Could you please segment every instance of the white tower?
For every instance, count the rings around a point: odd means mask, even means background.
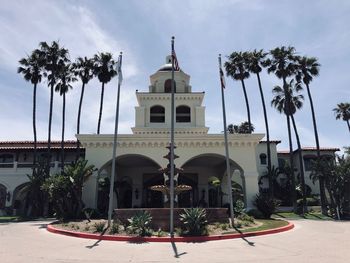
[[[149,92],[136,92],[138,105],[135,109],[135,127],[131,128],[134,134],[165,134],[169,133],[171,123],[171,118],[170,114],[171,108],[171,72],[172,68],[171,61],[171,56],[166,56],[166,62],[157,72],[150,76],[150,81]],[[208,129],[205,125],[205,108],[202,104],[204,96],[204,92],[192,92],[190,84],[190,76],[185,73],[181,70],[174,72],[175,88],[175,112],[176,116],[175,131],[176,134],[207,134]]]

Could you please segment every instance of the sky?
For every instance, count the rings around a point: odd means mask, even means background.
[[[63,0],[59,1],[41,0],[0,0],[0,141],[23,140],[33,140],[32,127],[32,86],[17,73],[18,61],[36,49],[40,41],[57,41],[70,52],[72,62],[79,56],[91,57],[98,52],[111,52],[115,59],[123,51],[123,81],[121,93],[119,133],[130,133],[134,123],[134,108],[137,104],[135,91],[148,91],[149,76],[165,63],[165,58],[170,52],[171,36],[175,36],[175,49],[181,69],[191,76],[192,91],[205,91],[206,123],[210,134],[223,132],[220,85],[218,71],[218,54],[222,53],[224,62],[227,55],[235,51],[251,51],[258,48],[267,51],[279,46],[295,46],[298,55],[317,57],[321,66],[319,76],[314,79],[310,86],[315,108],[321,147],[341,147],[350,145],[349,132],[344,121],[336,120],[332,110],[339,102],[350,102],[350,1],[305,0],[237,0],[217,1],[213,0],[141,1],[133,0],[123,1]],[[273,97],[272,88],[282,83],[274,76],[263,72],[261,78],[267,104],[271,139],[283,141],[277,146],[279,150],[288,149],[286,118],[269,105]],[[90,134],[96,133],[101,85],[95,78],[86,88],[82,112],[81,133]],[[239,124],[247,119],[244,97],[240,83],[227,78],[225,94],[228,123]],[[44,80],[38,87],[37,104],[37,127],[39,140],[47,140],[47,132],[49,109],[49,88]],[[302,146],[314,146],[315,142],[309,101],[304,90],[305,99],[303,107],[295,116]],[[247,90],[255,132],[263,134],[265,130],[259,92],[255,76],[251,76],[246,82]],[[113,133],[117,84],[117,77],[106,85],[101,133]],[[66,128],[66,139],[74,139],[81,83],[75,82],[67,95]],[[59,141],[61,135],[62,98],[56,93],[54,99],[52,138]]]

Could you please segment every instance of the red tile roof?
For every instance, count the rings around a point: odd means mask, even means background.
[[[12,149],[10,150],[23,149],[34,149],[34,142],[32,141],[0,141],[0,150],[7,150]],[[66,140],[64,144],[64,148],[67,149],[76,149],[77,143],[76,141],[72,140]],[[60,149],[61,147],[61,141],[51,141],[51,149]],[[37,144],[37,149],[47,149],[47,141],[38,141]]]

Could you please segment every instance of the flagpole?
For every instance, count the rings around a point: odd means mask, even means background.
[[[121,80],[121,74],[122,53],[121,51],[119,56],[117,72],[118,76],[118,80],[117,99],[116,107],[115,126],[113,142],[112,164],[112,169],[111,173],[110,186],[109,199],[108,220],[108,228],[111,224],[112,216],[113,212],[113,208],[114,188],[114,184],[116,169],[116,155],[117,141],[118,129],[119,109],[120,94]]]
[[[174,77],[174,37],[173,35],[171,42],[172,72],[171,93],[171,139],[170,152],[171,156],[170,161],[170,236],[174,238],[174,125],[175,121],[174,114],[174,106],[175,102],[174,95],[175,92]]]
[[[221,85],[222,105],[223,116],[224,134],[225,146],[226,166],[227,180],[230,211],[230,217],[232,228],[234,225],[234,219],[233,204],[232,191],[231,174],[230,163],[228,145],[227,131],[226,116],[225,108],[224,87],[224,77],[222,69],[221,57],[220,53],[218,58],[219,64],[219,69],[221,81]]]

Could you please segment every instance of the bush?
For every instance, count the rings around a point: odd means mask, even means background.
[[[106,223],[103,221],[98,222],[94,223],[95,232],[102,233],[104,231]]]
[[[256,209],[252,209],[248,211],[247,214],[248,215],[255,218],[256,219],[264,219],[264,215],[258,210]]]
[[[109,233],[111,234],[115,234],[119,233],[119,224],[115,222],[113,222],[110,228]]]
[[[237,215],[241,214],[243,211],[245,207],[244,202],[241,200],[237,200],[234,205],[234,214]]]
[[[206,219],[206,213],[205,209],[199,208],[191,208],[187,209],[184,209],[184,213],[180,214],[180,220],[181,220],[183,224],[185,229],[184,234],[189,235],[195,236],[204,235],[207,233],[207,228],[206,228],[208,223]]]
[[[254,217],[250,216],[249,215],[245,213],[241,213],[238,217],[237,215],[237,219],[243,221],[249,222],[250,223],[254,223]]]
[[[254,204],[257,208],[263,215],[266,219],[270,218],[272,214],[276,211],[276,208],[280,205],[280,201],[274,198],[270,198],[267,194],[257,194],[256,197]]]
[[[144,211],[139,213],[128,219],[129,225],[127,228],[128,231],[133,234],[137,234],[140,236],[150,236],[152,233],[149,227],[151,223],[152,219],[152,218],[149,212]]]

